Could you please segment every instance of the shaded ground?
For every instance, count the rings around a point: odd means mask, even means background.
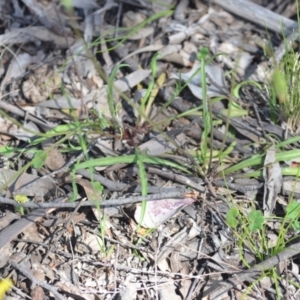
[[[0,1],[1,23],[1,63],[0,140],[3,157],[0,172],[0,250],[0,276],[12,279],[13,287],[5,299],[132,299],[278,299],[283,296],[299,300],[298,215],[298,146],[297,139],[298,127],[290,128],[288,120],[279,114],[273,123],[269,101],[271,95],[266,86],[276,59],[282,58],[287,48],[283,45],[282,32],[289,36],[296,24],[296,7],[294,1],[228,1],[204,3],[200,1],[165,1],[162,5],[147,1],[73,1],[70,9],[55,1]],[[199,52],[204,46],[208,51],[205,64],[201,66]],[[291,202],[296,215],[285,219],[291,209]],[[207,112],[203,98],[203,93],[208,96]],[[275,53],[272,61],[267,55],[273,48]],[[248,159],[249,164],[237,164]],[[240,90],[238,83],[246,84]],[[204,81],[208,90],[203,92]],[[247,11],[254,14],[247,18]],[[254,2],[262,6],[250,6]]]

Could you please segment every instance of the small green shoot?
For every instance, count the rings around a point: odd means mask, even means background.
[[[206,72],[205,67],[207,62],[206,61],[209,54],[209,50],[205,47],[201,48],[197,55],[198,60],[201,62],[201,66],[200,71],[201,76],[202,94],[203,108],[204,130],[202,134],[201,143],[201,147],[203,155],[203,161],[205,161],[207,155],[208,149],[208,138],[210,133],[212,129],[212,115],[210,107],[210,105],[207,93],[207,89]]]
[[[144,96],[141,100],[140,110],[139,113],[141,114],[140,119],[138,122],[141,125],[143,125],[145,121],[145,115],[148,119],[154,99],[153,97],[150,97],[153,90],[155,86],[155,79],[157,75],[157,60],[162,56],[158,53],[156,53],[153,57],[151,61],[151,74],[152,72],[151,80]]]
[[[108,101],[110,113],[112,117],[112,119],[116,121],[116,122],[119,126],[120,129],[122,129],[122,124],[119,119],[116,113],[116,107],[114,99],[114,83],[116,75],[119,69],[123,67],[127,67],[129,65],[125,64],[121,64],[116,66],[115,66],[111,73],[110,77],[109,75],[108,86]]]
[[[290,50],[286,55],[278,66],[276,66],[273,72],[272,81],[270,89],[270,111],[273,122],[286,122],[289,130],[296,131],[299,125],[300,119],[300,87],[299,83],[300,77],[300,63],[299,65],[300,54]]]
[[[226,221],[228,225],[233,230],[236,241],[239,246],[239,251],[241,259],[247,267],[248,265],[244,257],[243,250],[245,248],[247,248],[261,260],[263,259],[268,250],[266,239],[264,235],[265,230],[264,225],[266,221],[260,210],[250,209],[250,212],[246,212],[243,208],[238,206],[237,204],[233,204],[233,205],[228,211],[226,215]],[[257,240],[261,240],[261,244],[258,243]]]
[[[287,244],[297,237],[292,231],[297,232],[300,228],[299,220],[300,216],[300,204],[296,201],[291,201],[286,208],[286,215],[281,220],[277,235],[276,244],[271,247],[268,243],[268,238],[266,235],[266,224],[269,218],[265,218],[260,210],[251,209],[249,213],[247,213],[235,203],[228,211],[226,215],[226,223],[230,226],[234,233],[239,249],[241,258],[245,265],[247,266],[246,260],[244,258],[242,249],[247,248],[258,258],[262,261],[268,257],[275,255],[285,249]],[[288,238],[289,236],[293,238]]]

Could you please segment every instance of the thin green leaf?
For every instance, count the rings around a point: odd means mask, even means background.
[[[254,155],[248,159],[245,160],[230,167],[224,170],[224,174],[226,175],[240,170],[244,168],[246,168],[257,165],[262,164],[264,160],[264,155],[260,154],[255,154],[257,155]]]
[[[294,200],[288,204],[286,208],[286,218],[293,220],[295,220],[299,218],[300,212],[300,203],[298,203],[298,202]]]
[[[81,163],[75,165],[73,170],[75,171],[77,170],[102,166],[107,166],[117,164],[125,164],[136,163],[136,155],[128,155],[130,156],[111,157],[107,157],[95,159],[92,159],[88,161]],[[175,168],[183,171],[189,174],[191,173],[185,168],[180,165],[167,160],[155,157],[143,155],[143,162],[145,163],[162,165]]]
[[[226,175],[235,172],[244,168],[253,167],[253,166],[262,165],[264,161],[264,158],[265,154],[256,154],[249,158],[224,170],[224,174]],[[284,161],[288,161],[299,158],[300,156],[300,150],[296,149],[296,150],[285,151],[278,153],[276,153],[276,162]]]
[[[161,54],[157,53],[153,56],[153,57],[151,61],[151,72],[152,74],[151,79],[145,94],[141,100],[141,102],[140,113],[144,114],[147,118],[148,116],[149,115],[145,115],[147,110],[146,107],[147,103],[149,100],[150,96],[155,84],[155,80],[157,73],[157,58],[158,60],[161,56]],[[143,124],[145,120],[144,116],[142,116],[140,122],[142,124]],[[150,108],[147,109],[150,111]]]
[[[120,65],[116,65],[112,71],[110,76],[109,77],[107,87],[108,100],[109,110],[112,117],[119,125],[118,117],[117,119],[115,104],[114,99],[114,83],[116,76],[117,73],[120,68],[130,66],[127,64],[118,64]]]
[[[300,140],[300,136],[297,136],[290,138],[277,144],[276,144],[275,148],[282,148],[286,146],[287,145],[288,145],[299,142]]]
[[[237,98],[239,98],[240,90],[243,86],[248,85],[252,85],[256,87],[261,90],[262,90],[262,86],[258,83],[254,81],[250,80],[246,80],[242,82],[238,84],[237,84],[233,90],[233,95]]]
[[[45,161],[47,158],[47,153],[45,151],[39,150],[37,150],[32,160],[32,164],[34,168],[40,168],[44,165]]]
[[[100,182],[96,181],[91,181],[91,186],[92,184],[93,189],[95,189],[97,195],[102,195],[104,190],[104,188],[102,184]]]

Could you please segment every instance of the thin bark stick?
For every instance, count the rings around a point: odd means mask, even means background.
[[[3,247],[8,243],[12,241],[15,237],[22,232],[29,226],[33,223],[37,222],[38,221],[48,213],[52,212],[55,209],[51,208],[40,208],[35,210],[18,220],[16,222],[5,228],[0,232],[0,252]],[[56,201],[60,202],[66,200],[65,198],[60,198],[56,200]],[[13,200],[15,203],[18,203]]]
[[[176,198],[180,199],[185,197],[185,193],[189,194],[189,190],[178,190],[172,192],[142,196],[134,196],[126,198],[113,199],[109,200],[101,200],[103,199],[92,201],[86,201],[81,204],[82,207],[90,206],[95,207],[98,205],[102,207],[113,206],[119,206],[136,203],[144,201],[152,201],[165,199]],[[23,219],[29,220],[35,222],[36,220],[31,218],[32,213],[35,219],[37,217],[41,217],[45,214],[44,210],[40,215],[39,209],[60,208],[75,208],[78,204],[78,202],[70,202],[66,203],[54,201],[55,202],[41,203],[28,202],[24,203],[19,203],[14,200],[8,199],[0,196],[0,203],[29,208],[33,209],[38,208],[37,210],[22,218],[19,222]],[[2,240],[0,238],[0,250],[1,248],[1,244]],[[0,236],[1,237],[1,231]]]
[[[240,284],[241,281],[247,281],[267,270],[273,267],[283,261],[287,260],[296,255],[300,253],[300,243],[296,243],[292,245],[276,255],[273,256],[260,263],[245,271],[235,274],[230,278],[224,282],[220,280],[218,288],[214,290],[208,289],[204,294],[204,298],[209,295],[210,299],[216,299],[229,290]],[[236,277],[237,279],[233,278]]]
[[[275,13],[270,10],[263,7],[250,1],[244,0],[213,0],[213,3],[218,5],[230,12],[253,23],[260,25],[263,28],[279,33],[285,32],[286,35],[289,35],[292,31],[292,30],[297,28],[297,22]]]
[[[32,282],[33,286],[38,285],[52,293],[55,297],[55,299],[63,300],[67,299],[59,293],[56,288],[43,281],[38,280],[31,272],[27,270],[19,264],[14,261],[10,261],[10,264],[21,273],[25,276]]]

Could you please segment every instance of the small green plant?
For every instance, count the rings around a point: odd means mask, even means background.
[[[234,206],[227,212],[226,219],[227,224],[233,229],[239,248],[241,259],[247,267],[248,265],[243,255],[243,249],[246,247],[253,253],[261,260],[262,260],[267,247],[265,241],[263,224],[265,223],[265,219],[262,214],[260,210],[251,209],[249,213],[240,207],[236,205]],[[256,241],[263,241],[264,239],[264,243]]]
[[[300,117],[300,87],[299,83],[300,77],[300,66],[299,62],[300,54],[292,48],[283,31],[283,38],[285,45],[286,53],[282,60],[274,68],[271,85],[269,85],[270,99],[270,114],[273,121],[274,122],[282,121],[287,123],[287,128],[295,132],[299,129]],[[298,32],[300,29],[300,24],[299,5],[298,0],[295,1],[297,14],[298,28]],[[298,38],[298,42],[300,42],[300,38]]]
[[[144,96],[141,100],[140,109],[139,113],[141,114],[139,122],[142,126],[145,121],[145,120],[144,116],[149,117],[151,106],[152,105],[154,100],[153,97],[151,99],[150,96],[155,84],[155,78],[157,74],[157,60],[160,56],[159,54],[155,54],[152,59],[151,62],[151,74],[152,72],[151,80]]]
[[[114,100],[115,96],[114,89],[114,83],[117,72],[120,68],[128,66],[125,64],[119,64],[121,65],[117,65],[112,71],[110,76],[109,77],[107,87],[108,102],[109,108],[110,113],[112,118],[118,125],[120,130],[122,130],[122,125],[118,117],[117,112],[116,105]]]
[[[250,268],[250,266],[247,262],[244,256],[244,249],[248,249],[259,261],[263,261],[267,258],[275,255],[284,250],[292,240],[298,237],[296,233],[300,228],[299,217],[300,219],[300,205],[297,201],[293,200],[286,206],[286,215],[282,218],[273,218],[271,219],[264,217],[260,210],[250,209],[245,209],[235,203],[228,211],[226,217],[226,222],[232,230],[239,250],[241,260],[246,267]],[[277,238],[271,242],[267,235],[268,223],[270,221],[281,222],[277,234]],[[271,277],[275,282],[276,278],[275,273],[271,270],[264,270],[260,276],[260,278],[266,276]]]
[[[300,54],[290,51],[284,58],[280,64],[276,67],[274,71],[272,80],[273,86],[274,91],[271,103],[271,112],[273,117],[273,121],[277,116],[277,121],[282,121],[286,122],[289,129],[296,131],[299,125],[300,121],[300,87],[299,83],[300,77]]]

